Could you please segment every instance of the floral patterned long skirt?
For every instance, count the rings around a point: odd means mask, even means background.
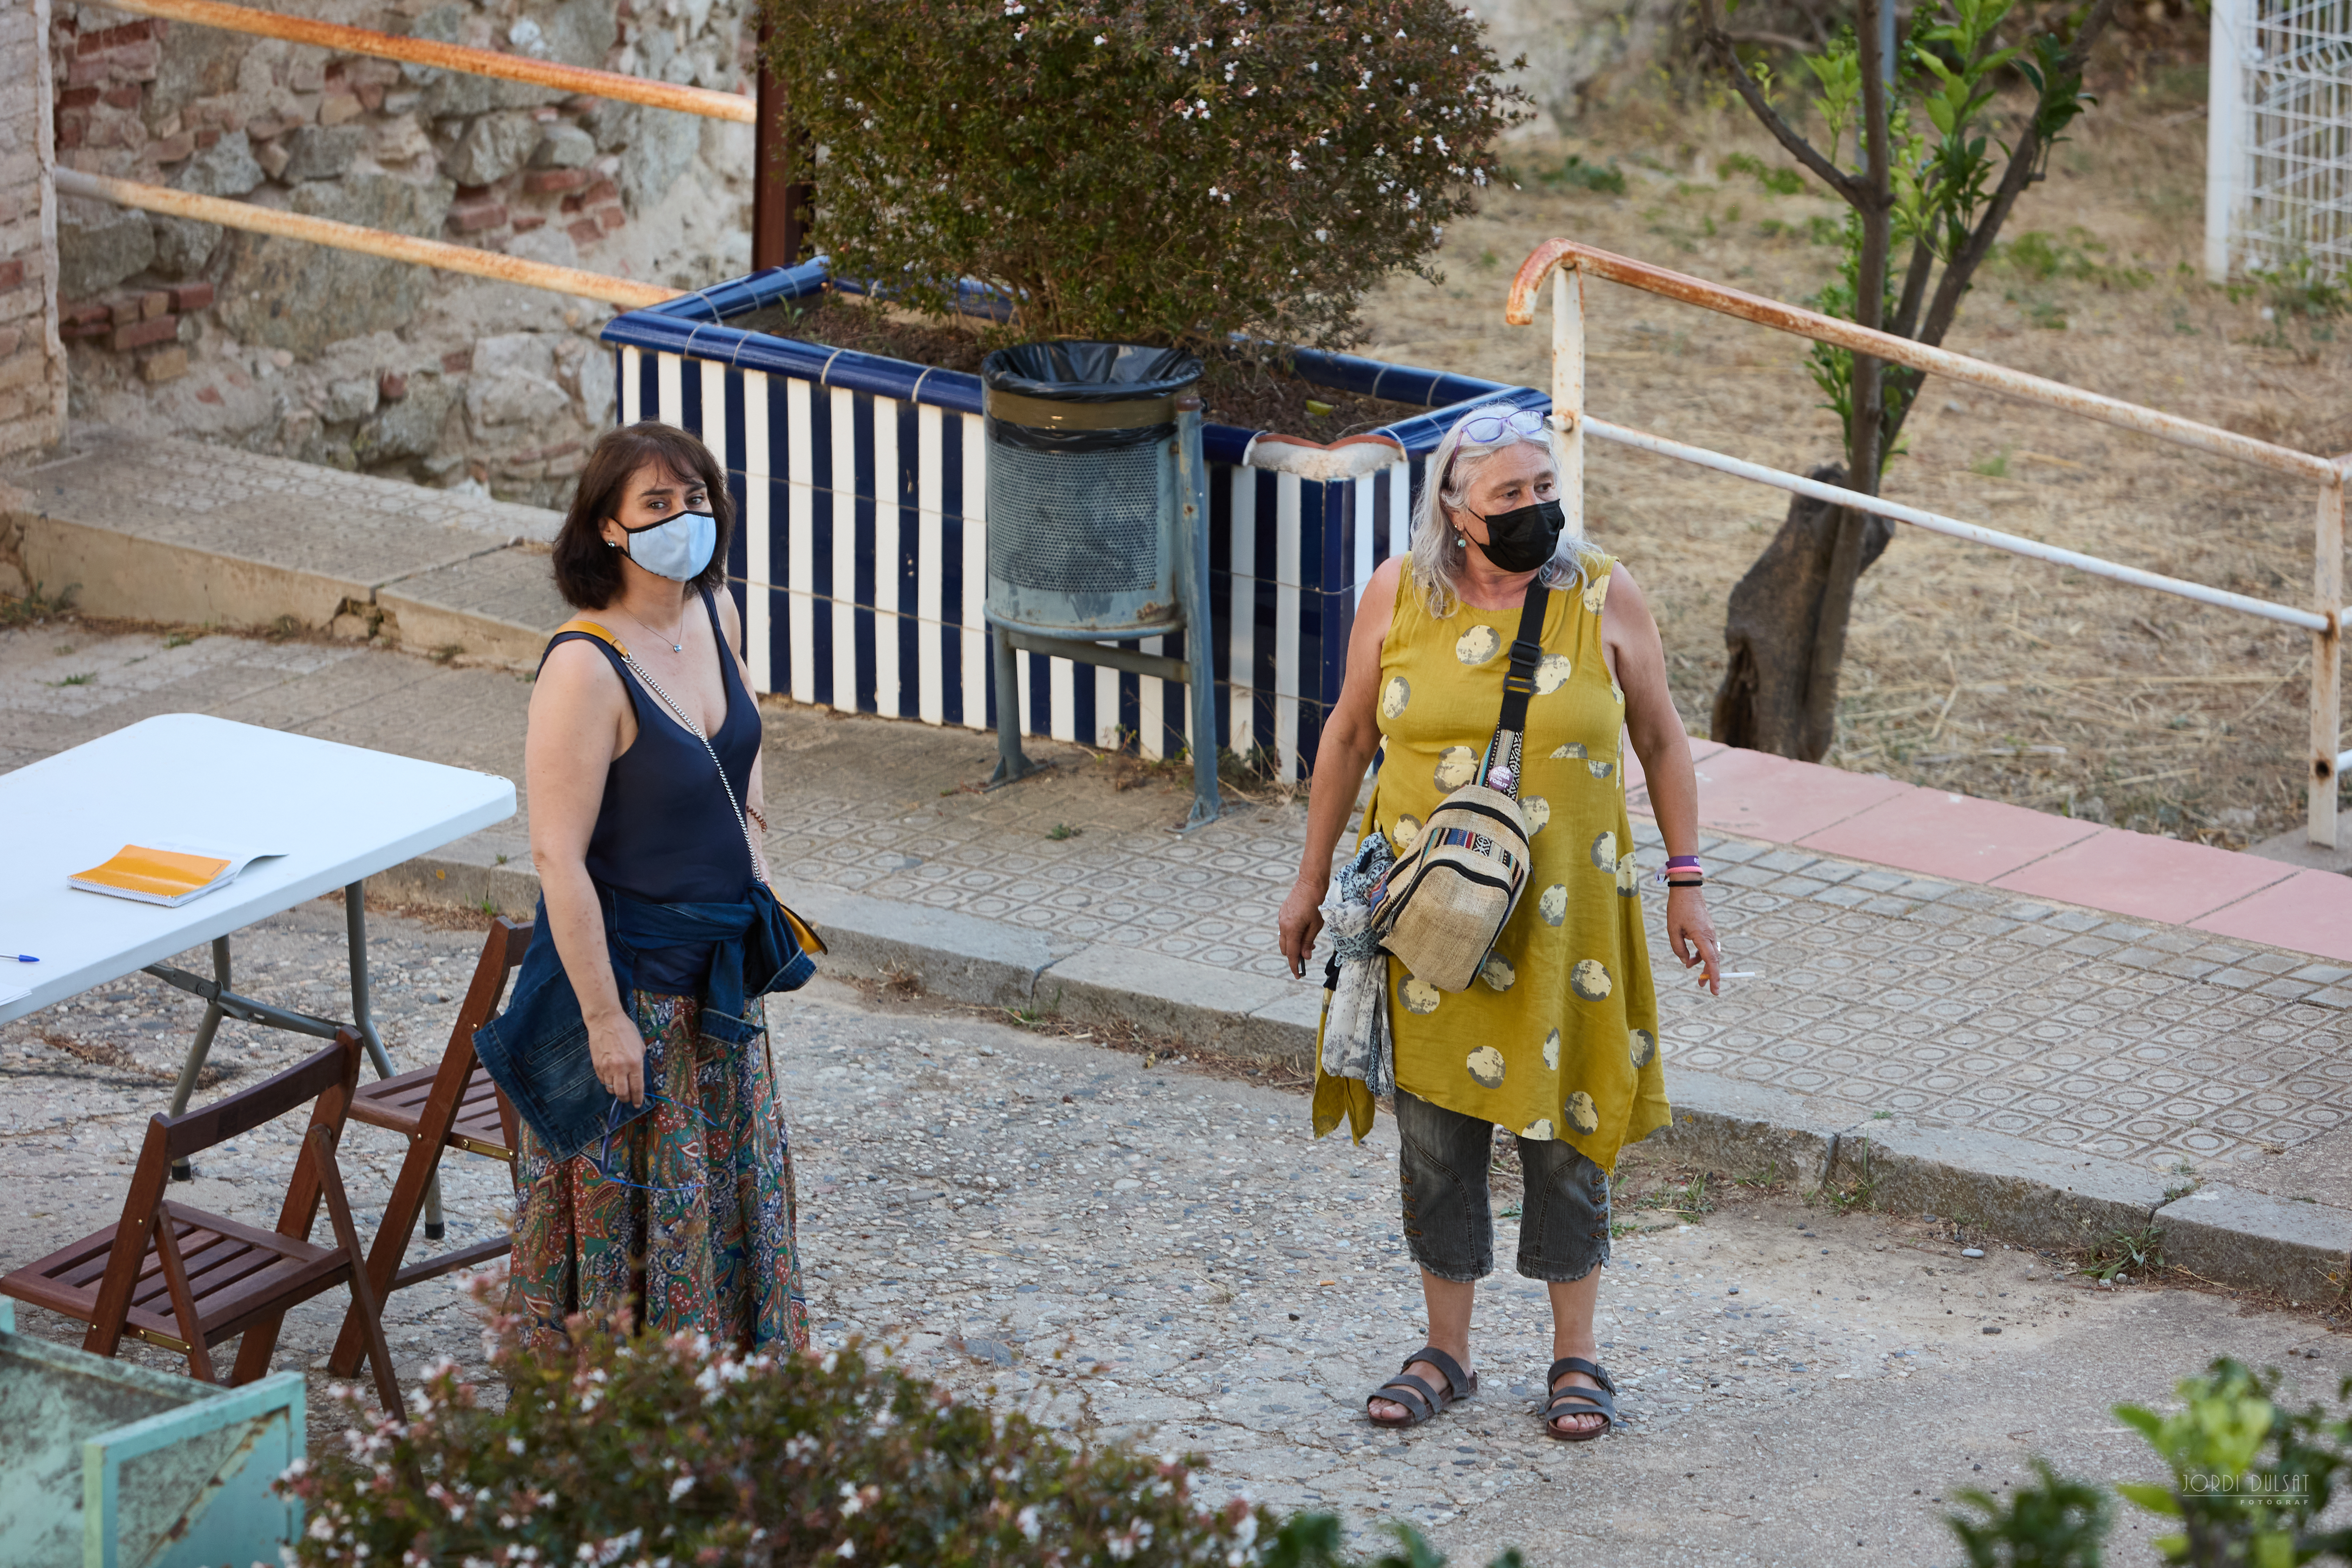
[[[637,1325],[655,1333],[703,1332],[716,1343],[759,1349],[807,1347],[809,1329],[796,1249],[794,1189],[788,1139],[764,1040],[738,1047],[702,1035],[696,998],[640,992],[635,1004],[653,1106],[609,1139],[568,1160],[555,1161],[526,1124],[520,1131],[516,1167],[517,1207],[510,1275],[510,1306],[542,1342],[561,1342],[565,1319],[577,1312],[604,1320],[625,1303]],[[764,1021],[757,1000],[746,1011]]]

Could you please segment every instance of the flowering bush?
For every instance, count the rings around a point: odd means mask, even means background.
[[[918,310],[950,314],[959,279],[992,284],[1016,300],[1012,333],[1209,346],[1235,331],[1322,344],[1347,341],[1362,291],[1399,266],[1430,276],[1426,258],[1493,174],[1496,136],[1524,113],[1525,95],[1501,85],[1478,21],[1446,0],[765,0],[773,36],[768,54],[800,132],[822,151],[811,234],[841,277],[878,280]]]
[[[1339,1563],[1337,1520],[1305,1515],[1278,1529],[1271,1514],[1237,1500],[1211,1510],[1189,1493],[1187,1464],[1113,1445],[1074,1453],[1024,1417],[955,1403],[945,1392],[859,1352],[738,1357],[696,1336],[632,1338],[580,1324],[570,1352],[537,1353],[508,1341],[496,1354],[509,1394],[497,1409],[445,1362],[412,1393],[410,1412],[344,1433],[346,1453],[289,1468],[279,1488],[305,1501],[309,1521],[293,1556],[303,1566],[516,1568],[520,1564],[656,1568],[836,1565],[1127,1564],[1247,1568],[1324,1568]],[[1441,1561],[1411,1536],[1395,1568],[1433,1568]],[[360,1415],[358,1391],[339,1390]]]

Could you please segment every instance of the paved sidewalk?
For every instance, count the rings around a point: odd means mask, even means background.
[[[1717,871],[1710,894],[1733,968],[1759,972],[1717,999],[1670,984],[1663,1003],[1669,1091],[1718,1160],[1853,1164],[1866,1137],[1885,1201],[1996,1220],[2020,1241],[2083,1245],[2160,1216],[2175,1259],[2215,1278],[2273,1278],[2316,1294],[2352,1244],[2352,970],[2313,955],[1721,832],[1702,847]],[[1304,808],[1267,795],[1184,837],[1185,782],[1160,769],[1041,743],[1058,768],[1003,793],[977,792],[994,755],[992,737],[767,702],[771,852],[797,902],[839,940],[840,969],[908,969],[939,994],[1128,1021],[1267,1058],[1304,1060],[1320,993],[1285,975],[1272,947],[1273,915],[1292,878]],[[208,637],[177,649],[144,632],[107,637],[52,626],[0,634],[0,701],[13,764],[162,710],[201,710],[519,776],[527,684],[518,676],[341,646]],[[519,818],[386,880],[408,896],[528,905],[527,838]],[[1748,808],[1711,785],[1704,795],[1710,818]],[[2256,861],[2263,879],[2321,875]],[[1644,867],[1660,858],[1647,826],[1636,829]],[[1669,970],[1651,894],[1654,960]],[[1829,785],[1885,783],[1832,773]]]

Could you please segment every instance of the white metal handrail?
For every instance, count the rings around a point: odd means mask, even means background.
[[[2330,623],[2321,615],[2118,563],[1746,461],[1585,416],[1581,423],[1589,434],[1614,443],[1678,459],[1824,501],[1906,521],[1933,531],[2080,570],[2086,573],[2314,631],[2325,630]]]
[[[2337,777],[2352,762],[2352,750],[2341,750],[2341,626],[2352,610],[2344,601],[2345,489],[2352,457],[2330,458],[2294,450],[1831,318],[1564,239],[1552,239],[1532,252],[1513,280],[1505,314],[1510,325],[1530,325],[1538,289],[1549,279],[1553,317],[1552,420],[1562,439],[1562,500],[1573,529],[1582,530],[1584,434],[2024,556],[2305,629],[2313,636],[2306,833],[2313,844],[2336,847]],[[2167,440],[2175,444],[2318,481],[2312,607],[2297,608],[2135,568],[1877,498],[1593,418],[1584,409],[1584,272],[1658,295]]]

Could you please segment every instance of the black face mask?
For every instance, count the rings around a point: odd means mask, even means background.
[[[1488,529],[1488,542],[1482,547],[1490,563],[1507,574],[1537,570],[1551,560],[1565,526],[1561,503],[1556,500],[1533,503],[1481,520]]]

